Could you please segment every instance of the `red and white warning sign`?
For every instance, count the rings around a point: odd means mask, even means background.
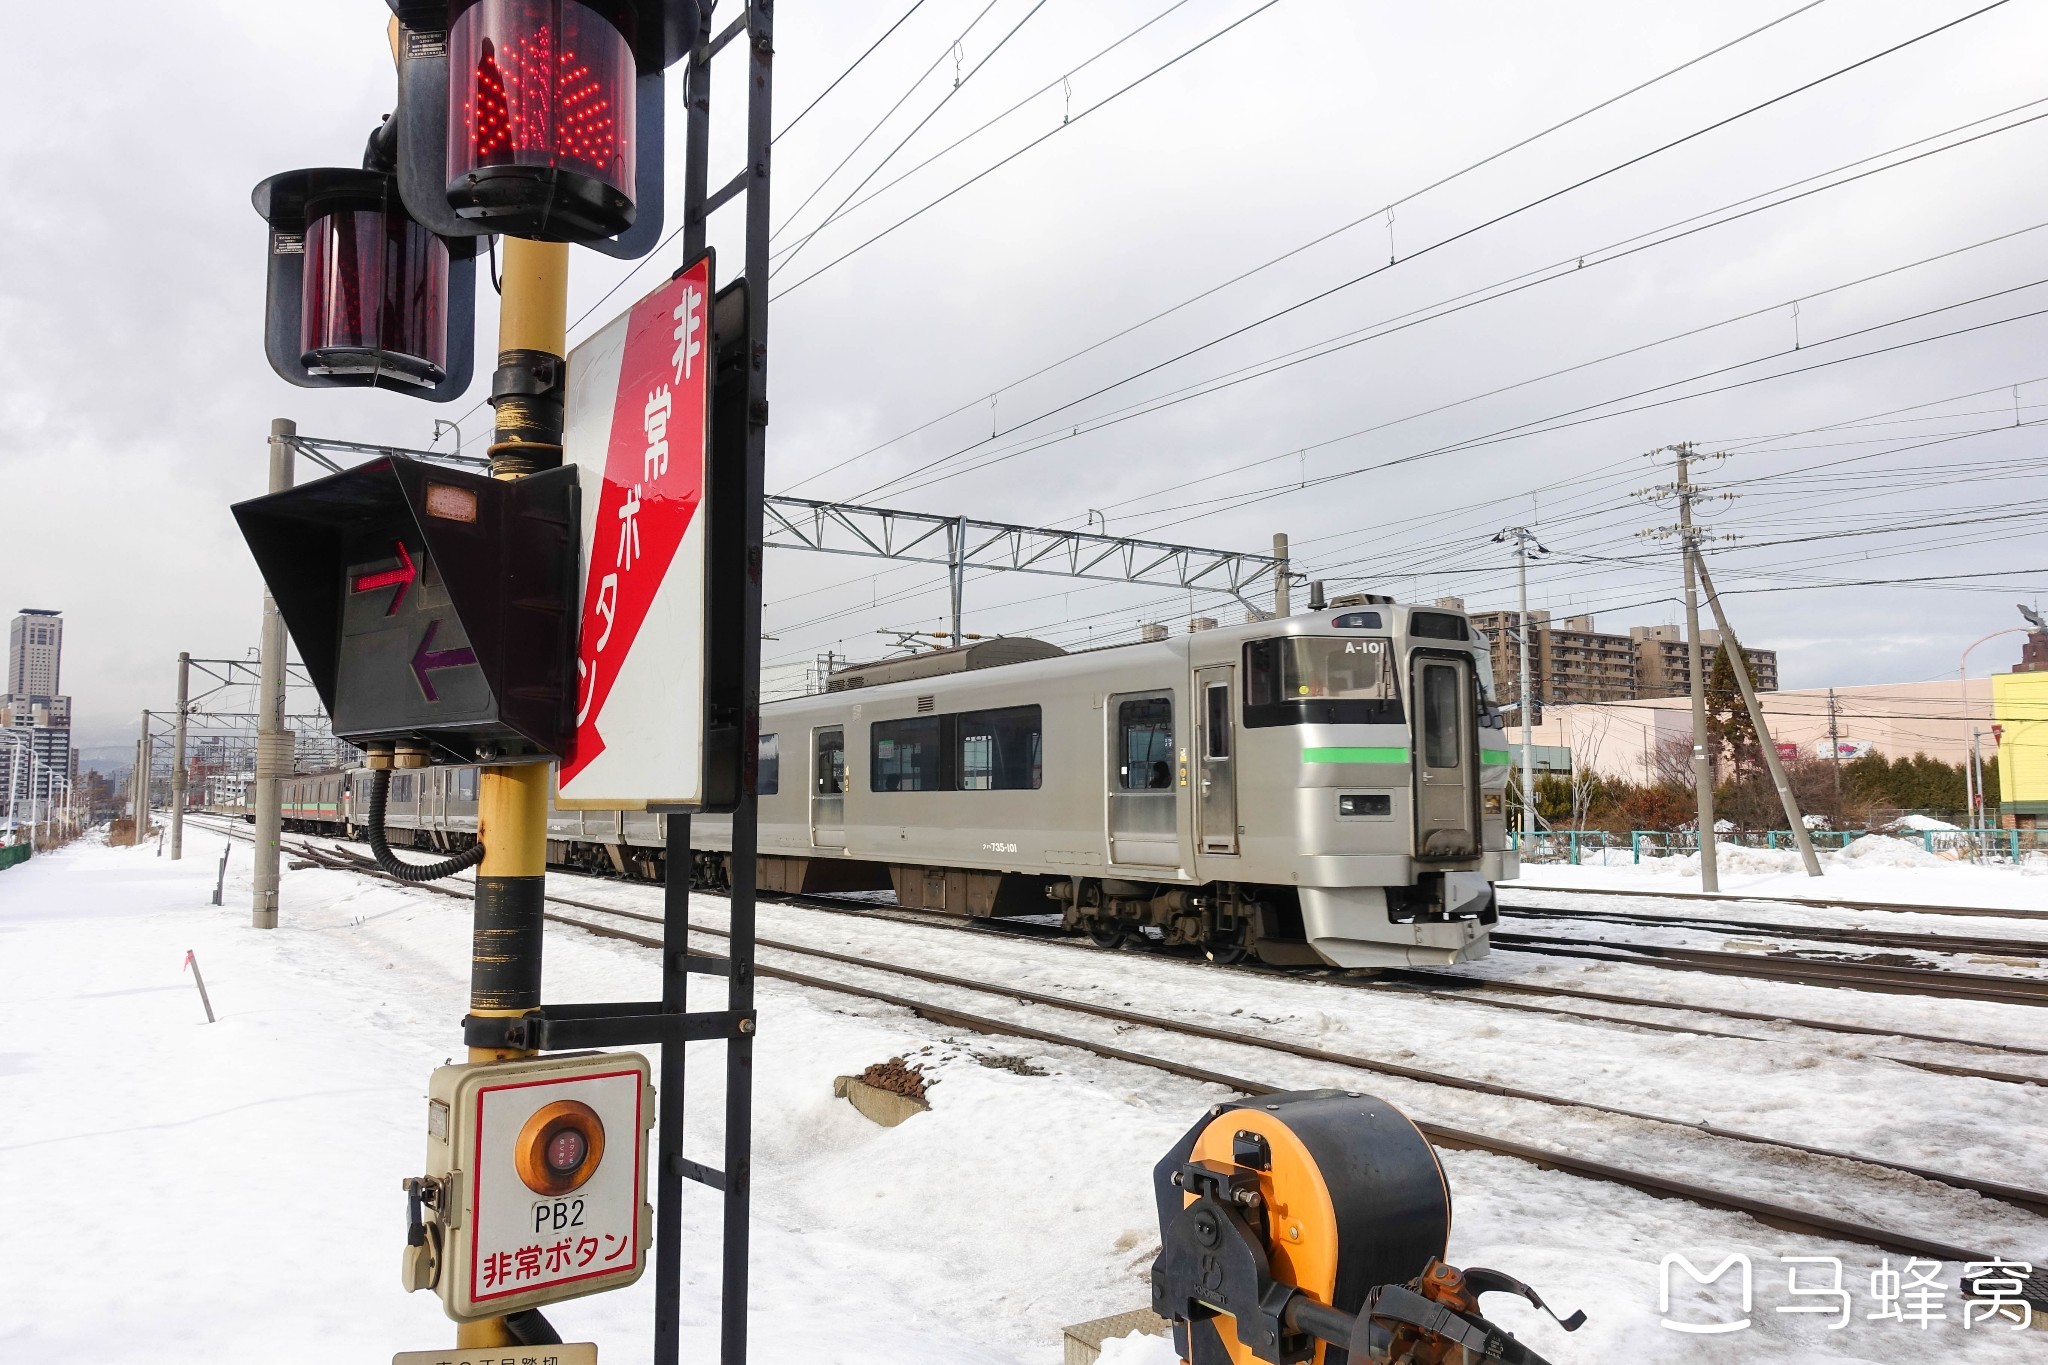
[[[570,352],[564,432],[564,458],[582,469],[582,541],[584,572],[578,648],[577,707],[573,745],[559,768],[559,803],[569,808],[639,808],[652,804],[696,805],[703,793],[704,636],[708,538],[705,469],[709,429],[711,261],[707,254]]]
[[[653,1116],[647,1061],[636,1053],[613,1053],[441,1068],[430,1085],[429,1172],[445,1192],[438,1221],[444,1245],[438,1284],[452,1316],[465,1320],[632,1284],[644,1270],[648,1238],[645,1161],[647,1132]]]

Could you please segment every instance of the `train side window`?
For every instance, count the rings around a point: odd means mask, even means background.
[[[477,770],[473,768],[465,768],[460,771],[457,780],[456,788],[458,799],[466,801],[476,800],[478,779]]]
[[[816,795],[820,797],[842,796],[846,789],[846,772],[843,729],[835,728],[816,732]]]
[[[1206,714],[1204,756],[1211,759],[1226,759],[1230,757],[1230,736],[1231,722],[1229,702],[1229,686],[1226,682],[1208,685],[1205,689]]]
[[[1041,712],[1037,704],[986,711],[961,713],[954,718],[959,736],[959,789],[963,790],[1037,790],[1042,783]]]
[[[757,774],[756,793],[761,796],[773,796],[779,793],[779,746],[777,734],[759,735],[757,743]]]
[[[1456,768],[1460,762],[1459,723],[1460,718],[1459,673],[1452,665],[1431,663],[1424,666],[1422,677],[1425,765],[1431,768]]]
[[[1170,697],[1136,699],[1122,702],[1118,709],[1120,784],[1124,790],[1170,789],[1173,784],[1173,750],[1172,705]]]
[[[951,718],[932,715],[875,722],[871,727],[871,790],[881,792],[946,790],[951,784],[945,780],[944,721]]]

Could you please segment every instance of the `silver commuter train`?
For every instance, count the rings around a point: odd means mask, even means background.
[[[841,671],[825,693],[763,706],[759,755],[759,886],[782,892],[893,891],[900,906],[974,916],[1062,915],[1064,923],[1111,947],[1135,935],[1202,947],[1214,958],[1361,967],[1447,964],[1483,956],[1496,912],[1491,883],[1517,874],[1503,810],[1509,762],[1485,649],[1460,611],[1358,599],[1326,611],[1069,654],[1036,640],[999,639]],[[550,862],[653,878],[663,873],[664,819],[640,812],[550,811]],[[476,770],[451,768],[395,773],[386,822],[392,841],[452,851],[474,841]],[[716,886],[729,880],[730,819],[699,815],[690,824],[695,879]],[[353,828],[366,808],[367,773],[355,773],[340,820]],[[294,827],[333,828],[321,800],[288,807],[315,816]]]

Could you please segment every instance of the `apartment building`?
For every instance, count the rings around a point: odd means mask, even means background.
[[[1626,634],[1598,631],[1590,614],[1554,619],[1547,610],[1529,613],[1529,663],[1535,697],[1545,704],[1560,705],[1627,701],[1685,694],[1690,690],[1690,677],[1683,629],[1668,625],[1630,628]],[[1520,636],[1518,613],[1512,611],[1472,612],[1472,626],[1489,641],[1498,697],[1504,702],[1519,702]],[[1778,689],[1778,662],[1775,650],[1749,649],[1748,654],[1760,692]],[[1702,631],[1703,646],[1710,650],[1720,646],[1718,631]]]

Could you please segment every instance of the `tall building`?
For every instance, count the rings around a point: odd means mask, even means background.
[[[60,694],[63,620],[57,610],[24,608],[12,622],[9,635],[8,691],[0,696],[0,784],[0,815],[23,820],[36,819],[72,779],[76,767],[70,741],[72,724],[70,697]]]
[[[55,610],[23,608],[10,625],[9,647],[8,696],[51,697],[59,694],[63,624],[60,612]]]
[[[1551,705],[1617,702],[1688,694],[1690,675],[1684,632],[1676,626],[1631,627],[1625,635],[1598,631],[1591,616],[1579,614],[1554,623],[1548,611],[1531,611],[1527,631],[1532,688],[1538,701]],[[1505,703],[1519,702],[1520,634],[1516,611],[1471,613],[1472,626],[1489,641],[1498,697]],[[1758,691],[1778,689],[1778,659],[1774,650],[1747,649]],[[1708,667],[1721,639],[1718,631],[1701,631]]]

